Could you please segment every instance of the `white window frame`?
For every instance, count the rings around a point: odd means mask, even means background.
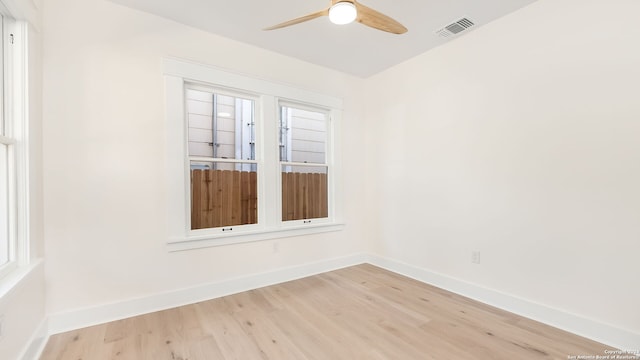
[[[340,145],[340,125],[342,110],[342,99],[294,87],[229,72],[209,66],[172,58],[164,58],[163,63],[166,105],[166,140],[167,211],[168,251],[176,251],[231,244],[342,230],[342,199]],[[256,124],[256,159],[258,175],[258,224],[233,226],[233,231],[224,231],[220,228],[191,230],[190,221],[190,165],[188,153],[188,123],[186,117],[185,89],[188,84],[198,84],[214,90],[221,89],[234,94],[251,96],[256,102],[255,120]],[[327,144],[327,164],[331,172],[328,177],[329,217],[307,221],[282,221],[281,192],[281,166],[279,156],[279,105],[285,103],[312,109],[325,111],[328,115]]]
[[[191,197],[190,192],[190,161],[218,163],[249,164],[257,164],[258,192],[260,196],[260,184],[263,177],[260,161],[261,157],[261,150],[256,143],[255,160],[231,159],[224,159],[212,157],[190,156],[187,151],[186,155],[188,159],[185,163],[185,182],[189,195],[187,199],[189,236],[198,238],[203,237],[207,237],[212,235],[217,237],[226,235],[229,231],[242,232],[259,231],[264,228],[264,221],[261,221],[261,216],[258,215],[258,223],[254,224],[233,225],[215,228],[195,229],[191,229],[190,215],[191,207],[190,201]],[[202,91],[212,92],[218,95],[222,95],[241,98],[254,101],[254,116],[260,113],[260,95],[247,92],[241,92],[226,88],[204,84],[202,82],[184,81],[185,90],[190,89]],[[261,138],[261,123],[254,118],[255,124],[256,142]],[[260,200],[258,200],[258,214],[261,209],[260,205]],[[187,127],[188,122],[185,116],[184,121]],[[188,142],[188,130],[185,135]]]
[[[13,273],[30,263],[29,234],[28,153],[27,68],[27,22],[15,20],[7,9],[0,2],[0,12],[3,18],[3,46],[2,53],[3,59],[2,94],[5,135],[0,137],[0,142],[8,146],[8,177],[9,207],[8,211],[9,243],[9,262],[0,266],[0,285]]]
[[[279,161],[278,169],[281,173],[282,166],[319,167],[327,167],[327,172],[328,216],[324,218],[317,218],[282,221],[282,201],[278,201],[281,226],[282,228],[297,227],[312,224],[321,224],[330,223],[334,216],[335,207],[334,206],[335,201],[332,198],[334,182],[333,165],[335,162],[335,151],[331,135],[336,132],[333,129],[333,116],[336,116],[331,109],[320,107],[317,105],[311,105],[299,102],[294,100],[278,98],[278,114],[282,106],[294,108],[314,112],[324,113],[326,121],[326,129],[327,137],[325,140],[325,163],[300,163],[291,161],[283,162]],[[278,176],[278,189],[280,189],[280,199],[282,196],[281,192],[282,186],[282,176]]]

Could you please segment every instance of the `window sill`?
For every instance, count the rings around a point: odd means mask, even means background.
[[[236,244],[275,239],[315,234],[320,233],[339,231],[343,230],[345,225],[341,223],[323,223],[325,224],[310,225],[282,228],[271,230],[257,230],[233,234],[215,235],[207,235],[191,236],[184,239],[175,239],[167,244],[168,252],[175,252],[203,248]]]
[[[35,260],[29,264],[24,266],[19,266],[14,269],[5,276],[0,279],[0,300],[2,300],[24,281],[43,263],[42,259],[38,259],[40,260]]]

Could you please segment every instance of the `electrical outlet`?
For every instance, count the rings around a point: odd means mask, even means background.
[[[478,250],[474,250],[476,251],[472,251],[471,262],[474,264],[480,264],[480,251]]]

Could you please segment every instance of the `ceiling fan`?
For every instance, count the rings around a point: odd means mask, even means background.
[[[395,34],[402,34],[407,32],[407,28],[394,19],[375,10],[363,5],[355,0],[331,0],[331,5],[326,9],[275,25],[264,29],[265,30],[273,30],[282,28],[308,21],[324,16],[329,16],[332,23],[339,24],[347,24],[356,21],[370,27],[387,32]]]

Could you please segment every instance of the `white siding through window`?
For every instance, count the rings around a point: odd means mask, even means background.
[[[189,129],[188,133],[189,139],[188,145],[189,149],[189,154],[193,156],[213,157],[213,98],[210,93],[189,89],[187,89],[186,94],[188,125]]]
[[[326,161],[326,151],[327,123],[326,114],[319,112],[311,111],[290,107],[283,107],[283,113],[286,123],[286,143],[284,144],[286,155],[280,160],[285,161],[303,163],[315,163],[324,164]]]

